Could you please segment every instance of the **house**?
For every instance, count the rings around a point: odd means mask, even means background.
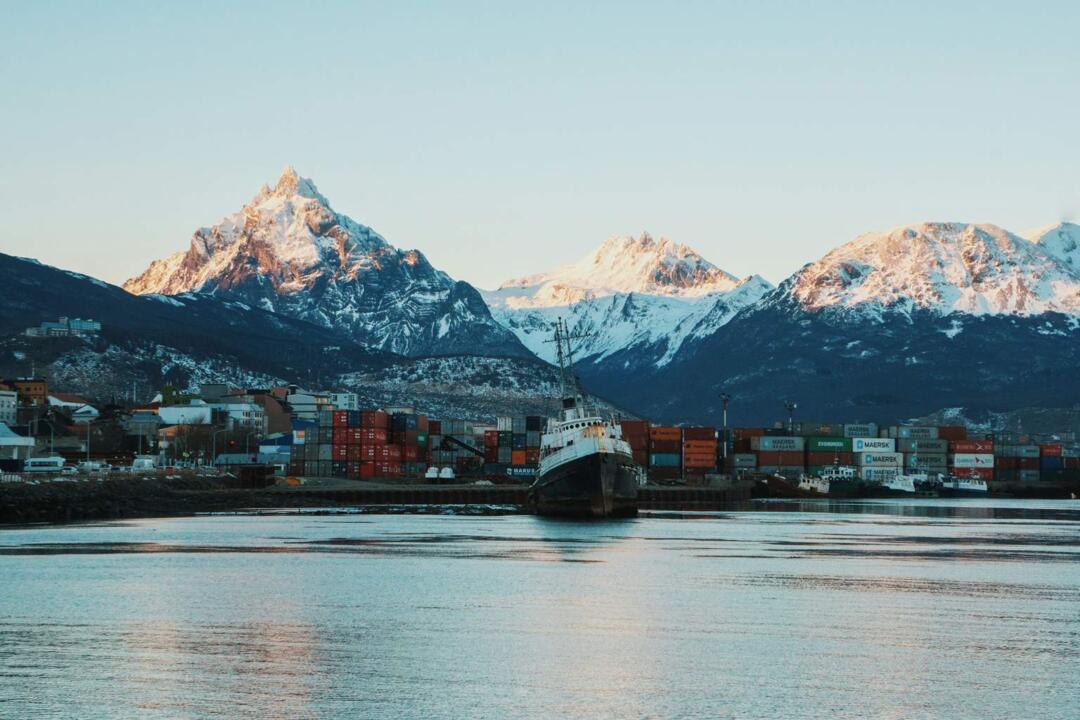
[[[100,412],[79,395],[68,393],[54,393],[49,395],[48,402],[51,407],[64,409],[69,411],[73,421],[77,424],[83,424],[96,421],[100,416]]]
[[[23,404],[43,407],[47,406],[49,393],[47,380],[43,378],[17,378],[15,379],[6,379],[0,383],[5,388],[16,392]]]
[[[335,410],[356,411],[361,409],[358,394],[349,392],[338,392],[330,394],[331,403]]]
[[[18,393],[13,390],[0,390],[0,422],[9,426],[17,423],[18,417]]]
[[[213,410],[223,414],[225,418],[225,427],[230,430],[237,430],[244,429],[261,435],[267,432],[267,415],[261,406],[253,402],[221,402],[207,405]]]

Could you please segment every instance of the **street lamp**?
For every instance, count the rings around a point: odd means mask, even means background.
[[[788,413],[788,427],[789,433],[793,432],[793,415],[798,406],[796,402],[790,401],[785,402],[785,407]]]
[[[216,436],[224,432],[228,432],[228,428],[224,428],[212,432],[212,450],[211,465],[216,467]]]

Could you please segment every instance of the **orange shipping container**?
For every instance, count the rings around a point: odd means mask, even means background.
[[[683,429],[683,438],[687,441],[700,441],[715,440],[716,436],[716,429],[712,427],[688,427]]]
[[[511,453],[511,465],[527,465],[527,450],[513,450]]]
[[[654,441],[679,441],[683,438],[681,428],[664,426],[653,426],[650,430],[650,438]]]

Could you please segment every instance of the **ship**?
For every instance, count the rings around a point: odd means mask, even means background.
[[[973,473],[971,476],[959,476],[951,475],[942,479],[937,491],[940,497],[987,497],[989,488],[986,480]]]
[[[530,490],[531,503],[537,515],[588,518],[635,517],[638,510],[638,489],[644,474],[634,462],[630,445],[622,437],[621,428],[615,420],[586,405],[583,392],[573,369],[572,339],[565,322],[561,318],[556,322],[554,341],[557,345],[562,392],[560,416],[550,420],[542,438],[537,476]]]

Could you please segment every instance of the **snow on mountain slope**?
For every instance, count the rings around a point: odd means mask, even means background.
[[[1064,222],[1027,233],[1023,236],[1037,244],[1046,252],[1060,260],[1076,272],[1080,274],[1080,226],[1072,223]]]
[[[497,298],[510,308],[565,306],[590,297],[601,297],[621,293],[636,293],[662,296],[691,298],[732,290],[739,280],[708,262],[689,247],[663,238],[656,240],[646,232],[638,237],[612,237],[591,253],[577,262],[565,265],[551,272],[537,274],[510,281],[488,296]]]
[[[646,233],[637,238],[617,237],[604,242],[598,249],[581,260],[552,271],[507,282],[497,290],[482,293],[497,320],[516,334],[523,344],[540,357],[553,362],[555,349],[550,342],[553,322],[563,316],[575,333],[585,336],[576,342],[576,358],[597,363],[612,355],[635,349],[651,364],[665,365],[686,339],[706,335],[730,319],[740,309],[757,301],[773,287],[756,275],[741,281],[711,264],[687,246],[664,239],[657,241]]]
[[[877,317],[885,309],[910,313],[916,310],[927,310],[943,315],[962,313],[974,315],[1000,314],[1028,316],[1047,312],[1080,313],[1080,275],[1073,267],[1043,245],[1031,242],[991,224],[921,223],[882,233],[869,233],[839,247],[797,273],[786,285],[791,296],[806,310],[839,309]]]
[[[272,188],[265,185],[245,207],[214,225],[195,231],[188,250],[155,262],[141,275],[124,283],[130,293],[173,295],[188,292],[209,293],[312,322],[343,333],[356,342],[406,355],[460,353],[524,356],[528,354],[515,337],[494,321],[476,289],[432,267],[419,250],[398,250],[370,228],[334,211],[310,180],[300,177],[290,166]]]

